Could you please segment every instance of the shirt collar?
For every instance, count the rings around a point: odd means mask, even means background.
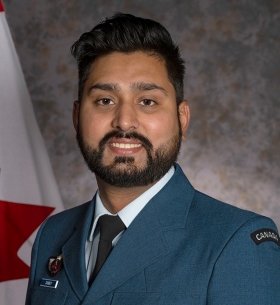
[[[155,184],[150,188],[134,200],[117,213],[117,214],[122,220],[126,227],[128,227],[134,219],[150,200],[160,191],[171,178],[176,170],[173,165],[168,172]],[[95,203],[95,211],[93,224],[89,236],[89,241],[93,241],[93,236],[97,222],[100,216],[105,214],[112,215],[116,215],[109,212],[104,206],[102,202],[98,191],[97,191]]]

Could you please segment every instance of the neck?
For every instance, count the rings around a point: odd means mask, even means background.
[[[146,186],[126,188],[124,187],[117,187],[109,184],[105,182],[98,177],[96,177],[97,182],[99,190],[100,197],[105,208],[110,212],[114,214],[118,213],[121,210],[147,190],[154,185],[157,181],[153,183]]]

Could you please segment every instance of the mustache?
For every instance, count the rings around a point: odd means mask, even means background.
[[[121,139],[119,138],[134,139],[138,139],[141,143],[146,149],[147,150],[153,150],[153,146],[152,144],[147,137],[136,132],[129,132],[115,131],[111,131],[106,134],[100,142],[99,145],[99,149],[102,150],[103,150],[106,143],[112,138],[116,138]]]

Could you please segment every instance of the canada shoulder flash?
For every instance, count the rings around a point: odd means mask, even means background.
[[[263,228],[261,229],[256,231],[251,234],[251,237],[256,244],[258,245],[264,242],[273,242],[280,246],[280,239],[278,233],[274,230],[267,228]]]

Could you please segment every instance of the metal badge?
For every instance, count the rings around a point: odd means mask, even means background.
[[[49,258],[48,265],[48,270],[50,275],[53,276],[60,272],[63,266],[62,258],[62,254],[56,257],[53,257]]]

